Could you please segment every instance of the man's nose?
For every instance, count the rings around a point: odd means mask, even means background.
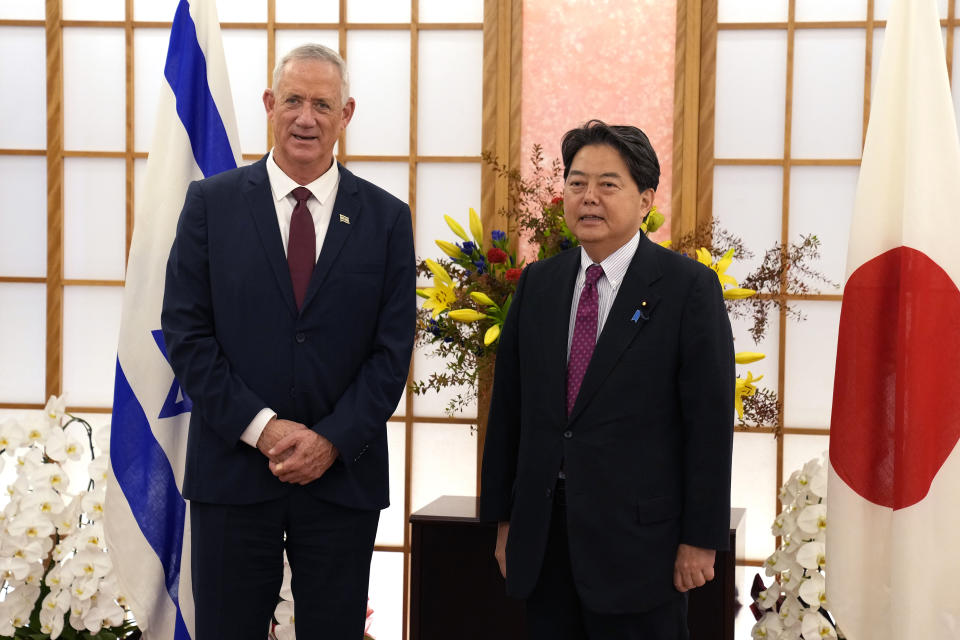
[[[584,194],[583,201],[586,203],[598,203],[597,194],[597,185],[592,182],[588,182],[585,189]]]
[[[302,102],[296,115],[296,122],[299,124],[309,124],[313,120],[312,111],[312,106],[306,102]]]

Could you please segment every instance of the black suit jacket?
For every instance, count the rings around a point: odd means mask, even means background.
[[[580,250],[571,250],[524,269],[500,341],[482,470],[481,518],[511,523],[507,546],[507,592],[516,597],[528,597],[540,572],[552,509],[552,490],[564,461],[571,566],[580,597],[588,609],[609,614],[645,611],[674,596],[673,569],[678,543],[723,550],[728,539],[734,384],[735,378],[731,329],[716,274],[701,264],[642,238],[601,332],[571,415],[565,415],[566,351],[574,283],[580,264]]]
[[[238,438],[259,411],[268,406],[282,418],[302,422],[336,445],[340,455],[325,475],[307,486],[318,498],[361,509],[381,509],[388,505],[388,470],[386,422],[398,404],[407,376],[415,326],[415,267],[411,218],[408,205],[339,166],[340,182],[329,227],[301,310],[297,310],[264,159],[256,163],[190,184],[168,262],[162,316],[163,331],[174,373],[193,402],[183,492],[188,499],[223,504],[253,503],[282,496],[290,488],[271,474],[266,456]]]

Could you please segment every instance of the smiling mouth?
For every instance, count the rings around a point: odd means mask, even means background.
[[[595,221],[601,221],[605,220],[602,217],[593,215],[584,215],[579,218],[580,221],[588,221],[586,222]]]
[[[314,136],[303,136],[295,134],[292,134],[293,137],[298,140],[305,141],[311,141],[316,139],[316,137]]]

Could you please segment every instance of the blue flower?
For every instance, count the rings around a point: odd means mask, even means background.
[[[482,259],[472,262],[477,269],[477,274],[482,275],[485,273],[487,268],[486,261],[483,257]]]
[[[572,245],[572,243],[569,238],[565,237],[563,238],[562,238],[559,244],[560,249],[563,250],[569,249]]]
[[[468,256],[472,255],[475,250],[475,243],[467,241],[459,245],[464,254]]]
[[[500,230],[492,230],[491,234],[493,241],[497,242],[498,241],[502,241],[506,239],[506,233]]]

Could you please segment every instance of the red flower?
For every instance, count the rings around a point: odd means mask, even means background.
[[[520,277],[522,272],[522,268],[511,268],[504,273],[506,281],[511,282],[516,282]]]
[[[553,205],[562,204],[563,200],[563,198],[559,196],[557,196],[552,199],[550,204]]]
[[[486,255],[488,261],[492,264],[498,264],[505,263],[509,257],[507,253],[501,249],[496,247],[492,247],[494,248],[489,249]]]

